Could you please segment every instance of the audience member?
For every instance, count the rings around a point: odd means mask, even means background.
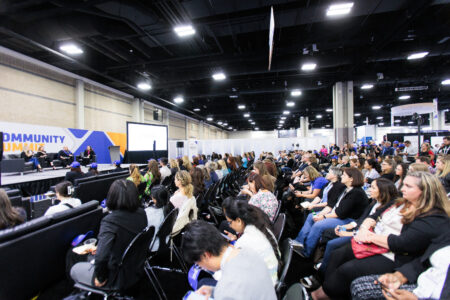
[[[160,227],[163,222],[165,217],[168,212],[167,206],[169,202],[169,198],[170,194],[166,188],[162,185],[157,185],[152,187],[151,192],[151,202],[149,207],[145,208],[145,212],[147,217],[148,226],[152,226],[155,227],[155,234],[154,239],[157,239],[153,242],[153,246],[150,250],[155,253],[159,248],[159,239],[156,238],[156,234],[157,234]]]
[[[81,171],[81,167],[79,162],[74,161],[70,166],[70,171],[67,172],[65,176],[65,181],[70,181],[73,185],[76,178],[77,179],[85,177],[85,174]]]
[[[82,205],[80,199],[72,197],[74,189],[72,183],[68,181],[63,181],[55,186],[56,196],[60,203],[56,205],[49,207],[45,213],[45,215],[50,215],[76,207]]]
[[[190,221],[197,218],[198,209],[196,203],[195,197],[193,195],[193,190],[192,179],[190,175],[187,171],[179,171],[175,176],[175,184],[178,189],[170,199],[170,201],[174,207],[179,209],[178,217],[172,231],[175,234],[179,233]]]
[[[169,169],[167,165],[168,165],[168,159],[166,157],[162,157],[160,160],[160,164],[161,168],[158,170],[160,170],[161,178],[161,182],[163,182],[165,178],[171,175],[172,174],[170,169]]]
[[[279,204],[277,199],[273,193],[267,188],[268,182],[265,182],[261,176],[253,172],[248,179],[248,189],[241,190],[241,194],[246,194],[250,196],[249,204],[251,204],[259,208],[266,213],[271,221],[273,221]]]
[[[86,177],[91,176],[95,176],[99,174],[98,170],[98,166],[97,163],[92,163],[89,167],[87,174],[86,172]]]
[[[443,185],[445,189],[447,194],[450,193],[450,155],[443,155],[438,157],[437,161],[436,166],[437,173],[436,174]]]
[[[117,161],[113,161],[115,162],[113,163],[115,167],[116,168],[111,171],[112,172],[121,172],[125,170],[125,168],[124,170],[121,166],[121,161],[119,160],[115,160]]]
[[[144,180],[146,183],[145,193],[146,195],[150,195],[151,188],[153,185],[157,185],[161,183],[161,174],[158,165],[157,161],[151,158],[148,162],[148,169],[144,176]]]
[[[12,207],[11,203],[7,194],[4,189],[0,189],[0,230],[11,228],[18,225],[23,224],[26,220],[26,214],[24,210],[18,208]]]

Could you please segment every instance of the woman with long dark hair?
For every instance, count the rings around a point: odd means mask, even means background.
[[[227,232],[228,236],[231,240],[236,240],[235,247],[245,249],[251,249],[259,255],[265,262],[270,273],[274,285],[276,284],[278,268],[280,257],[276,239],[271,228],[271,223],[266,214],[258,208],[250,204],[244,200],[239,200],[229,197],[223,201],[222,207],[226,218],[230,226],[233,230],[241,235],[238,240],[235,235]]]
[[[19,210],[11,206],[11,203],[7,194],[3,189],[0,189],[0,230],[13,227],[17,225],[21,224],[25,221],[25,217],[21,213]]]

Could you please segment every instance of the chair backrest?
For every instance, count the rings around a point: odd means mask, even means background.
[[[178,214],[178,208],[175,208],[166,216],[157,233],[150,247],[151,250],[153,246],[153,245],[158,238],[159,240],[159,244],[158,253],[165,251],[170,248],[170,244],[169,244],[171,237],[172,229],[176,221]]]
[[[283,213],[281,213],[276,219],[273,226],[274,230],[274,234],[277,239],[278,243],[279,242],[284,230],[285,225],[286,221],[286,215]]]
[[[283,264],[283,266],[280,272],[279,276],[279,280],[277,284],[276,285],[276,290],[278,294],[283,286],[284,287],[285,283],[284,282],[289,269],[292,258],[293,248],[291,244],[287,238],[286,240],[284,240],[280,248],[281,252],[281,257]]]
[[[307,292],[303,286],[299,283],[294,283],[296,284],[291,285],[282,299],[283,300],[308,300],[309,298]]]
[[[276,212],[273,219],[273,222],[274,224],[277,219],[279,215],[281,210],[282,202],[278,200],[278,204]]]
[[[131,278],[137,280],[136,273],[140,274],[144,272],[144,265],[147,258],[148,251],[148,247],[154,235],[155,227],[151,226],[146,228],[135,236],[125,250],[119,263],[116,278],[120,273],[122,278],[130,279]],[[137,283],[128,281],[122,283],[124,286],[115,287],[121,290],[126,289]]]
[[[171,185],[171,184],[174,179],[174,175],[168,175],[170,176],[166,176],[162,182],[161,184],[167,187],[170,185]]]

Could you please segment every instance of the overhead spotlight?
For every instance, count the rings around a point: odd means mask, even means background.
[[[224,122],[220,121],[216,123],[219,125],[222,125],[223,123]]]
[[[238,98],[238,95],[231,95],[228,97],[234,99]]]
[[[255,122],[251,122],[252,125],[255,125]]]
[[[138,83],[137,87],[142,90],[150,90],[152,88],[150,84],[145,82],[140,82],[142,83]]]
[[[327,10],[326,13],[327,16],[336,16],[349,14],[354,4],[353,2],[349,2],[347,3],[343,3],[330,5]]]
[[[247,118],[251,116],[250,115],[249,113],[245,113],[243,116]]]
[[[414,124],[414,122],[413,121],[409,121],[408,124]]]
[[[396,120],[393,122],[398,123],[402,122],[400,121],[402,120]]]
[[[361,116],[361,113],[356,113],[353,115],[357,117]]]
[[[292,91],[291,92],[291,96],[296,96],[294,97],[299,96],[302,94],[301,90],[294,90]]]
[[[288,102],[285,104],[289,107],[291,107],[295,106],[295,103],[291,101],[292,102]]]
[[[245,109],[246,106],[244,105],[238,105],[238,109]]]
[[[450,79],[446,79],[442,81],[441,84],[444,85],[450,85]]]
[[[279,122],[280,124],[284,124],[286,122],[284,120],[280,120]]]
[[[224,125],[222,126],[228,126],[228,123],[226,122],[222,124]]]
[[[222,72],[218,72],[220,73],[216,73],[212,75],[213,79],[217,81],[220,81],[226,79],[226,77],[224,73]]]
[[[382,122],[377,125],[383,126],[385,124]]]
[[[185,102],[184,101],[183,97],[179,96],[177,96],[173,101],[178,104]]]
[[[333,109],[332,108],[328,108],[327,107],[326,112],[333,112]]]
[[[200,108],[194,108],[193,111],[197,112],[201,110]]]
[[[234,128],[230,126],[230,127],[227,128],[230,130],[232,130]]]
[[[290,113],[290,111],[286,110],[284,111],[283,112],[284,115],[289,115]]]
[[[376,118],[378,119],[383,119],[383,116],[379,116],[379,117]]]
[[[208,116],[207,121],[213,121],[213,118],[211,117],[209,117]]]
[[[83,53],[83,50],[76,45],[71,43],[69,44],[64,44],[60,46],[60,50],[65,52],[70,55],[78,55]]]
[[[315,69],[317,65],[314,63],[304,63],[301,68],[301,70],[306,71],[311,71]]]
[[[414,53],[408,56],[407,59],[410,60],[420,59],[423,58],[429,54],[429,52],[425,52],[427,51],[423,52]]]
[[[372,89],[373,88],[373,84],[363,84],[361,87],[361,89]]]
[[[318,119],[321,119],[322,117],[322,115],[318,114],[320,115],[316,115],[317,120]]]
[[[377,110],[381,109],[381,106],[377,105],[373,106],[372,107],[373,110]]]
[[[254,121],[251,119],[248,120],[250,123]]]
[[[184,37],[192,35],[196,33],[195,29],[191,26],[193,25],[182,25],[174,27],[174,29],[175,33],[180,37]]]
[[[286,118],[284,115],[282,118],[281,116],[281,120],[285,120]]]
[[[255,127],[255,130],[259,130],[259,128],[257,127]]]
[[[398,98],[400,100],[405,100],[410,99],[410,95],[403,95]]]
[[[327,124],[326,127],[330,127],[332,125]]]

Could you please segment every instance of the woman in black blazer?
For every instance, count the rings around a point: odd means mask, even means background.
[[[140,206],[137,189],[133,182],[124,179],[113,181],[107,196],[106,204],[110,214],[104,217],[101,222],[98,238],[98,244],[95,256],[95,268],[88,262],[84,262],[78,263],[71,268],[71,276],[74,281],[89,285],[94,285],[98,287],[106,286],[110,288],[114,287],[122,289],[127,288],[139,281],[138,270],[123,270],[117,275],[118,264],[125,250],[135,236],[147,226],[147,219],[145,211]]]
[[[369,230],[377,224],[378,217],[376,214],[366,219],[360,227],[359,233],[355,236],[355,241],[361,243],[371,243],[386,248],[395,255],[393,262],[387,254],[381,255],[375,255],[359,259],[355,257],[350,243],[341,247],[334,252],[326,272],[323,288],[314,292],[316,298],[326,296],[334,298],[350,298],[350,283],[358,277],[374,274],[381,274],[392,271],[422,255],[433,239],[442,233],[441,229],[450,227],[450,205],[444,189],[437,178],[432,174],[425,172],[411,172],[406,176],[402,187],[403,199],[399,199],[393,208],[403,206],[400,211],[402,228],[399,235],[392,234],[386,235],[377,234]]]

